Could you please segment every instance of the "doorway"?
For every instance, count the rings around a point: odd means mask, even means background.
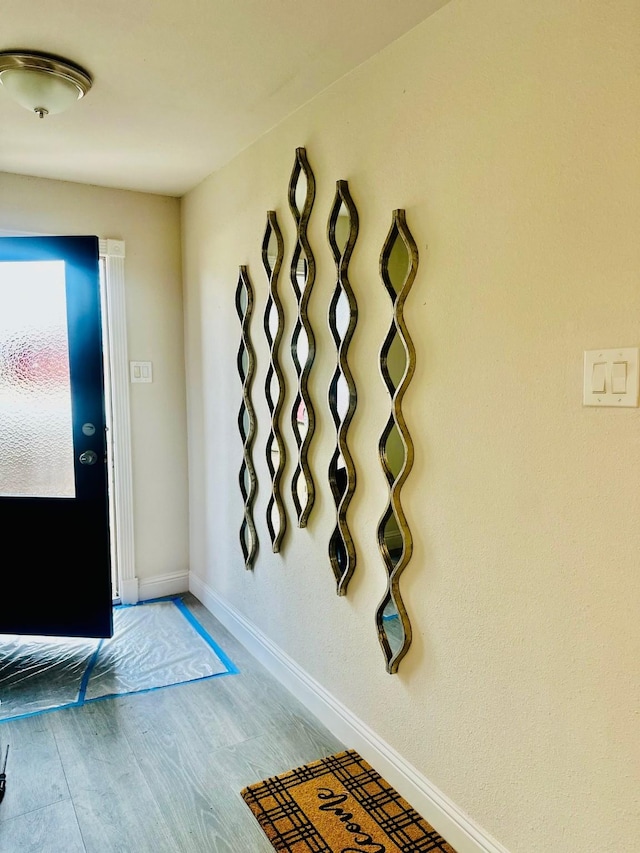
[[[101,297],[103,312],[103,339],[105,355],[105,387],[108,410],[107,450],[109,462],[108,466],[111,531],[111,581],[116,599],[125,604],[136,604],[139,599],[138,580],[136,576],[133,519],[133,489],[129,387],[129,370],[127,344],[127,325],[125,301],[125,243],[121,240],[100,238],[99,243]],[[22,232],[10,232],[0,230],[0,237],[39,236],[46,235]]]

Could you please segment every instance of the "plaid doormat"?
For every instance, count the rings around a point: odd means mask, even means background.
[[[334,853],[345,850],[383,850],[387,853],[424,853],[428,851],[456,852],[356,751],[348,750],[246,787],[241,794],[275,849],[292,853]]]

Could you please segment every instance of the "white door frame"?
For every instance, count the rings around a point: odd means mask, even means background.
[[[125,257],[125,241],[109,239],[100,239],[99,244],[100,257],[105,259],[105,289],[107,346],[111,405],[111,438],[113,499],[112,538],[115,549],[112,560],[116,567],[119,597],[123,604],[136,604],[139,599],[139,585],[135,570],[135,559],[133,513],[133,490],[129,385],[124,265]]]

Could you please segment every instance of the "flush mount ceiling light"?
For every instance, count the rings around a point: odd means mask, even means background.
[[[46,115],[63,112],[88,92],[92,85],[92,78],[83,68],[61,57],[33,51],[14,50],[0,52],[0,83],[9,96],[19,104],[42,118]]]

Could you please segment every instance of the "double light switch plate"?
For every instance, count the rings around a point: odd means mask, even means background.
[[[639,348],[619,348],[584,351],[584,376],[583,405],[590,406],[637,407],[639,392]]]
[[[149,361],[130,361],[130,379],[131,383],[149,383],[153,382],[153,374],[152,363]]]

